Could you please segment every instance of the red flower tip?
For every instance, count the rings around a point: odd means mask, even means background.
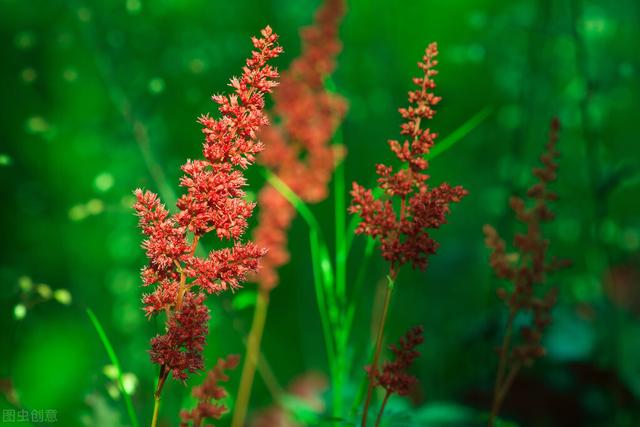
[[[338,38],[338,27],[344,13],[344,0],[326,0],[316,14],[314,24],[301,31],[302,45],[302,54],[293,61],[287,72],[283,73],[280,86],[274,92],[274,105],[273,114],[278,125],[265,129],[260,136],[268,149],[260,154],[259,161],[267,167],[294,191],[305,202],[316,203],[326,198],[328,194],[327,187],[334,169],[344,156],[345,150],[342,145],[331,145],[332,138],[346,111],[346,101],[338,95],[327,90],[324,83],[335,67],[335,59],[341,48]],[[254,278],[264,289],[271,289],[278,284],[277,268],[288,262],[287,233],[296,214],[295,210],[283,196],[270,185],[266,185],[259,194],[258,201],[260,208],[258,225],[254,232],[254,238],[259,245],[269,248],[269,253],[265,256],[260,273]]]
[[[399,110],[405,121],[401,126],[401,134],[409,138],[402,142],[394,140],[389,141],[390,149],[403,164],[403,168],[396,169],[380,163],[376,168],[378,187],[383,190],[386,197],[382,199],[375,198],[372,192],[354,183],[353,189],[351,193],[352,201],[349,212],[360,216],[361,222],[356,230],[356,234],[367,234],[380,241],[383,258],[390,262],[392,275],[396,274],[398,268],[407,263],[411,263],[413,267],[425,269],[429,255],[435,253],[438,245],[430,236],[428,230],[438,228],[446,222],[446,217],[450,211],[450,204],[458,202],[469,193],[460,186],[451,187],[447,182],[433,188],[427,185],[428,175],[424,173],[429,166],[424,157],[431,149],[437,136],[428,129],[423,129],[424,120],[431,119],[435,113],[434,106],[440,101],[440,97],[434,95],[431,90],[435,88],[435,81],[431,78],[437,74],[434,68],[437,64],[437,44],[432,43],[427,48],[421,62],[417,63],[424,76],[412,80],[418,88],[409,92],[408,98],[410,105]],[[398,199],[399,210],[394,209],[392,198]]]
[[[251,242],[244,244],[240,242],[256,204],[245,200],[246,180],[242,171],[255,161],[255,157],[264,147],[257,139],[257,133],[268,121],[264,108],[264,96],[276,86],[277,70],[267,63],[282,52],[282,48],[275,45],[278,36],[268,27],[261,31],[263,37],[252,39],[255,49],[247,60],[241,76],[230,80],[233,94],[213,96],[221,117],[217,119],[205,114],[197,120],[204,128],[203,160],[188,160],[182,167],[183,175],[179,183],[186,191],[177,202],[178,213],[171,215],[155,193],[135,189],[136,202],[134,208],[139,219],[139,225],[146,238],[142,244],[150,263],[142,269],[141,277],[145,286],[155,285],[154,291],[143,296],[144,310],[149,317],[163,311],[167,313],[167,332],[152,339],[151,360],[164,368],[161,372],[172,371],[174,378],[185,380],[188,373],[202,368],[202,350],[207,332],[208,311],[204,305],[204,295],[199,292],[215,293],[239,288],[248,275],[257,273],[260,259],[267,251]],[[213,231],[220,240],[232,240],[232,247],[214,250],[205,259],[195,255],[200,237]]]

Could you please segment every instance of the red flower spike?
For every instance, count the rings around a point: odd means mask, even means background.
[[[383,257],[391,264],[391,275],[395,276],[399,268],[406,263],[411,263],[414,268],[426,269],[428,256],[435,253],[438,245],[430,236],[428,230],[438,228],[446,222],[446,217],[450,211],[450,203],[457,202],[467,195],[467,191],[460,186],[453,187],[446,183],[431,188],[427,185],[428,175],[424,173],[428,167],[428,162],[423,158],[429,152],[437,135],[428,129],[423,129],[423,120],[431,119],[435,113],[434,107],[441,99],[430,92],[436,86],[432,78],[437,72],[433,69],[437,64],[435,58],[438,53],[436,44],[432,43],[427,48],[422,62],[417,64],[424,72],[424,76],[413,80],[419,88],[409,92],[408,99],[411,106],[398,110],[405,121],[401,126],[401,134],[409,138],[402,143],[395,140],[389,141],[390,149],[403,164],[403,168],[398,169],[382,164],[377,165],[378,185],[384,192],[383,198],[377,200],[372,191],[354,183],[351,193],[352,201],[349,212],[360,216],[361,221],[356,230],[356,234],[365,234],[379,240]],[[395,209],[392,200],[399,200],[399,212]]]
[[[549,140],[545,151],[540,158],[543,167],[533,168],[533,175],[539,180],[527,190],[527,196],[530,201],[530,207],[524,199],[517,197],[511,199],[510,204],[516,216],[526,227],[526,233],[516,234],[513,245],[517,253],[507,253],[505,242],[491,225],[484,225],[485,245],[492,250],[489,262],[496,275],[500,278],[512,282],[513,286],[510,292],[503,288],[498,289],[498,295],[507,305],[511,313],[529,310],[533,315],[532,326],[521,329],[522,342],[512,348],[510,360],[527,366],[546,353],[542,345],[542,334],[551,321],[551,312],[556,300],[556,288],[551,288],[539,298],[536,291],[546,280],[547,274],[557,271],[568,266],[571,262],[547,257],[549,242],[542,233],[542,224],[555,218],[548,205],[548,201],[556,200],[557,196],[547,186],[556,179],[557,164],[555,160],[559,154],[556,148],[560,124],[556,118],[551,123]]]
[[[154,337],[151,341],[151,360],[155,363],[165,367],[172,372],[173,378],[185,381],[188,373],[192,373],[201,370],[203,366],[202,352],[208,332],[209,310],[204,304],[204,295],[187,292],[184,297],[181,309],[173,314],[167,321],[166,326],[167,330],[165,334]]]
[[[142,244],[150,263],[143,269],[141,275],[144,286],[155,285],[155,290],[143,297],[144,309],[149,317],[161,312],[167,312],[166,333],[152,339],[151,360],[162,366],[159,384],[160,390],[167,372],[171,371],[176,379],[185,380],[188,373],[202,369],[202,351],[207,333],[208,311],[204,305],[204,293],[215,293],[239,288],[249,274],[257,273],[260,259],[267,253],[265,249],[251,242],[240,243],[255,205],[245,199],[246,180],[242,171],[254,162],[256,155],[264,148],[257,138],[258,131],[269,122],[264,110],[264,96],[277,86],[278,71],[267,63],[282,52],[282,48],[276,45],[277,36],[268,26],[261,31],[262,37],[251,39],[255,49],[247,60],[240,77],[231,78],[232,95],[213,95],[221,117],[216,119],[206,115],[198,118],[204,129],[203,160],[188,160],[182,167],[183,175],[179,184],[187,190],[176,203],[179,212],[171,216],[156,194],[140,190],[135,191],[137,201],[134,206],[139,218],[139,225],[146,238]],[[215,233],[220,240],[231,240],[231,247],[211,251],[206,258],[196,257],[195,251],[200,237],[211,232]]]
[[[335,167],[344,156],[345,147],[329,144],[346,111],[346,103],[343,98],[325,88],[324,81],[334,70],[336,57],[342,48],[338,40],[338,26],[344,14],[344,0],[326,0],[316,14],[314,24],[302,30],[302,53],[282,76],[281,84],[273,94],[274,102],[273,116],[279,118],[278,125],[264,130],[260,136],[267,148],[258,159],[285,183],[305,202],[316,203],[325,199],[328,194],[327,187]],[[257,197],[260,208],[258,225],[253,234],[256,243],[270,250],[263,260],[261,272],[254,279],[264,289],[271,289],[279,283],[277,269],[289,261],[287,233],[296,214],[295,210],[283,196],[270,185],[265,185]]]

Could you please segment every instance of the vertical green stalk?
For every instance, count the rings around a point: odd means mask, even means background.
[[[334,332],[336,336],[336,349],[337,377],[333,389],[333,414],[334,418],[342,417],[343,388],[348,372],[346,353],[348,338],[348,329],[345,320],[347,271],[346,270],[347,255],[346,234],[345,176],[344,162],[340,162],[334,172],[334,198],[335,220],[335,253],[336,289],[337,299],[340,306],[340,319],[337,323]],[[341,130],[337,130],[334,140],[334,144],[340,144],[342,140]]]
[[[383,311],[378,328],[374,355],[369,374],[369,383],[365,402],[363,412],[361,427],[366,427],[369,406],[371,402],[374,386],[375,375],[376,375],[384,335],[384,331],[395,282],[395,277],[387,276],[388,282],[385,297]]]
[[[151,427],[156,427],[157,425],[159,410],[160,402],[160,398],[158,397],[154,397],[154,407],[152,420],[151,425]]]
[[[511,309],[509,316],[506,329],[500,349],[500,356],[496,376],[492,406],[488,424],[489,427],[493,427],[497,416],[498,416],[502,402],[504,398],[503,393],[504,376],[508,364],[508,360],[513,324],[515,317],[515,311]]]
[[[331,379],[332,384],[337,383],[337,374],[335,357],[336,353],[334,345],[334,337],[331,331],[332,327],[328,308],[327,307],[327,299],[325,295],[326,287],[323,281],[323,276],[321,270],[320,251],[317,232],[312,228],[310,228],[309,237],[310,237],[311,255],[314,278],[314,287],[316,294],[316,300],[321,321],[324,338],[325,342],[325,346]],[[336,393],[334,391],[334,403]]]
[[[231,427],[243,427],[248,409],[251,393],[251,391],[260,354],[260,345],[263,334],[268,309],[269,299],[269,291],[260,288],[258,294],[257,301],[250,333],[247,342],[247,346],[236,403],[234,407],[233,415]]]
[[[385,408],[391,393],[387,390],[384,397],[382,404],[376,419],[375,426],[373,427],[379,427],[382,417]]]
[[[130,394],[125,390],[122,374],[122,370],[118,358],[101,324],[91,309],[87,307],[86,312],[92,323],[108,355],[111,362],[115,367],[117,372],[117,380],[119,388],[124,398],[125,403],[130,421],[133,427],[138,427],[139,425]]]

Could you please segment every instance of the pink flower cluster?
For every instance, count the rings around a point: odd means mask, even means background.
[[[344,156],[344,146],[332,145],[331,140],[346,112],[346,101],[340,96],[327,90],[324,80],[335,70],[335,60],[341,49],[338,31],[345,9],[344,0],[325,0],[316,14],[314,24],[301,31],[302,53],[292,63],[289,69],[282,75],[281,84],[273,95],[274,102],[273,115],[278,121],[277,125],[265,128],[261,136],[267,147],[259,158],[259,162],[268,168],[303,200],[309,203],[317,203],[327,198],[327,188],[336,165]],[[287,233],[296,214],[294,207],[273,187],[267,183],[259,193],[259,222],[254,232],[255,241],[270,250],[263,260],[263,267],[255,279],[264,290],[271,290],[279,281],[277,269],[289,261]]]
[[[338,28],[344,14],[344,0],[325,0],[316,14],[314,24],[301,31],[302,53],[292,63],[289,69],[282,73],[281,84],[273,95],[274,102],[273,115],[279,124],[265,129],[261,136],[267,147],[258,160],[275,174],[305,202],[318,203],[327,197],[327,187],[335,167],[344,155],[344,147],[331,144],[331,140],[346,111],[346,102],[342,97],[327,90],[324,80],[335,70],[335,60],[341,48],[338,38]],[[263,260],[263,266],[255,280],[264,290],[270,290],[278,284],[278,268],[289,261],[289,253],[287,249],[288,232],[296,213],[295,208],[274,188],[267,183],[257,196],[260,207],[257,226],[254,232],[255,241],[270,250]]]
[[[222,117],[215,119],[207,115],[200,117],[204,135],[203,160],[189,160],[182,168],[184,175],[179,182],[187,191],[177,202],[178,212],[171,216],[156,194],[138,189],[134,192],[138,201],[134,206],[139,218],[139,225],[146,237],[142,245],[150,262],[141,272],[144,286],[156,285],[154,291],[142,297],[148,317],[164,311],[167,315],[167,332],[152,340],[152,360],[162,366],[162,372],[172,371],[175,378],[184,379],[186,374],[202,368],[201,352],[207,332],[208,311],[204,304],[204,296],[198,292],[217,293],[238,288],[248,274],[257,272],[260,258],[265,254],[265,250],[250,242],[240,242],[255,204],[246,200],[243,187],[247,184],[242,171],[255,161],[255,157],[263,148],[256,135],[262,126],[269,124],[264,109],[264,95],[271,92],[276,85],[277,70],[267,63],[282,52],[282,48],[276,45],[277,35],[267,26],[262,32],[262,38],[253,38],[254,51],[244,67],[241,77],[230,79],[234,94],[212,96]],[[214,231],[219,239],[232,241],[231,247],[211,251],[205,259],[195,255],[200,236]]]
[[[443,183],[436,187],[431,188],[426,184],[429,177],[425,172],[428,167],[428,163],[424,156],[428,154],[437,135],[428,129],[423,129],[423,120],[432,118],[435,113],[434,107],[441,99],[430,92],[436,85],[432,78],[437,72],[432,68],[436,66],[437,45],[433,43],[427,47],[422,61],[417,64],[424,71],[424,76],[412,79],[418,88],[409,92],[408,98],[410,106],[399,110],[405,122],[401,125],[401,134],[407,138],[403,143],[395,140],[388,141],[391,149],[404,166],[397,169],[381,164],[377,165],[378,185],[384,192],[383,198],[376,198],[371,190],[354,183],[352,191],[352,203],[350,207],[350,213],[359,215],[363,219],[356,230],[356,234],[366,234],[380,241],[383,258],[391,264],[391,276],[395,277],[399,268],[406,263],[422,269],[426,267],[428,255],[435,253],[438,245],[430,236],[428,230],[438,228],[446,222],[446,217],[450,210],[449,204],[458,201],[468,193],[464,188]],[[399,213],[394,206],[394,199],[399,200]]]

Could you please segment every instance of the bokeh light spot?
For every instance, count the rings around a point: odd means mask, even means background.
[[[21,72],[21,79],[26,83],[33,83],[37,78],[37,73],[34,68],[29,67],[24,69]]]
[[[36,40],[34,33],[27,31],[22,31],[17,34],[15,38],[15,45],[18,49],[22,49],[24,50],[29,49],[35,46]]]
[[[113,175],[108,172],[104,172],[97,175],[94,180],[94,186],[98,191],[103,193],[109,191],[113,186],[115,181]]]
[[[159,94],[164,91],[165,87],[165,83],[163,79],[158,77],[157,77],[150,80],[148,86],[149,87],[149,91],[153,94]]]

